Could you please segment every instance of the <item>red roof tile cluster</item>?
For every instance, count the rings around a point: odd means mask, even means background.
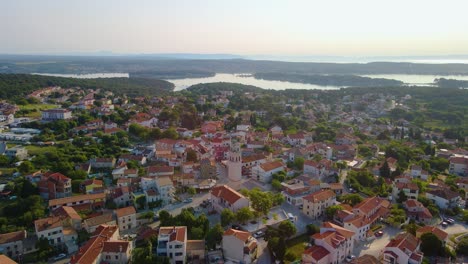
[[[416,237],[409,233],[400,233],[394,238],[385,246],[387,247],[385,248],[394,247],[398,248],[404,252],[408,251],[413,252],[417,249],[420,243],[419,239],[416,238]]]
[[[186,226],[175,226],[171,227],[160,227],[159,232],[160,235],[169,235],[169,241],[174,241],[185,242],[187,230]]]
[[[265,171],[269,171],[282,167],[286,166],[280,161],[271,161],[273,162],[269,162],[261,164],[260,167]]]
[[[303,199],[313,203],[322,202],[320,201],[325,201],[334,197],[336,197],[336,195],[333,191],[329,190],[322,190],[315,192],[304,197],[303,198]]]
[[[232,228],[227,230],[226,230],[223,235],[226,236],[233,236],[240,240],[244,242],[247,242],[250,237],[251,237],[251,233],[244,231],[233,229]]]
[[[307,249],[303,252],[303,254],[311,256],[314,260],[319,261],[331,253],[328,250],[321,246],[320,246],[315,245]]]
[[[217,186],[211,189],[211,195],[222,199],[226,201],[231,204],[233,204],[242,198],[246,198],[244,196],[230,187],[226,185],[220,185],[222,186]]]
[[[136,210],[134,206],[127,206],[129,207],[120,208],[115,210],[115,212],[118,218],[134,214],[136,214]]]
[[[0,234],[0,244],[11,243],[11,242],[20,241],[24,239],[26,239],[27,235],[26,231],[24,230],[21,231],[11,232],[10,233]],[[2,263],[1,261],[0,263]]]

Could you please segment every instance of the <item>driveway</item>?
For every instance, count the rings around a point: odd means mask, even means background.
[[[272,263],[271,259],[271,255],[269,250],[267,246],[267,242],[262,238],[260,238],[256,241],[258,241],[257,254],[257,263],[260,264],[268,264]]]
[[[388,226],[383,229],[382,229],[384,233],[382,237],[376,238],[373,240],[368,242],[364,242],[360,241],[359,242],[355,242],[355,247],[353,253],[356,256],[361,256],[365,254],[368,254],[374,256],[378,258],[381,252],[386,245],[390,242],[391,238],[392,238],[399,233],[402,232],[400,229]]]
[[[284,202],[281,206],[281,207],[286,213],[290,213],[297,217],[295,224],[297,231],[296,235],[300,235],[306,233],[307,230],[306,227],[308,224],[312,224],[316,225],[320,227],[322,223],[322,221],[318,220],[314,220],[309,217],[302,212],[299,208],[290,204],[286,202]]]

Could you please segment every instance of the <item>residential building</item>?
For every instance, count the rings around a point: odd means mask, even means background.
[[[316,219],[324,215],[325,209],[335,204],[336,202],[336,195],[333,191],[329,190],[322,190],[315,192],[304,197],[303,198],[303,213],[312,218]]]
[[[430,233],[434,234],[443,244],[445,246],[448,241],[449,236],[448,233],[435,226],[431,226],[427,225],[429,226],[423,226],[416,230],[416,236],[419,240],[423,234]]]
[[[114,167],[116,163],[116,159],[114,158],[95,158],[90,160],[90,165],[91,163],[92,168],[100,168],[98,169],[107,168],[112,168]]]
[[[226,260],[231,261],[235,263],[252,263],[257,257],[257,240],[249,232],[238,230],[233,229],[229,229],[224,232],[222,240],[222,246],[223,254]]]
[[[174,198],[174,193],[175,191],[172,180],[171,181],[170,177],[165,176],[163,177],[157,177],[156,180],[156,186],[160,196],[160,198],[163,202],[163,204],[169,204],[173,202]]]
[[[22,146],[16,146],[14,147],[5,149],[5,150],[4,154],[8,157],[12,159],[16,158],[21,161],[21,160],[25,160],[28,156],[28,152],[26,148]]]
[[[429,174],[427,171],[423,170],[421,166],[416,165],[412,165],[410,170],[410,174],[412,178],[419,178],[423,180],[427,180],[429,178]]]
[[[468,156],[464,156],[460,157],[461,156],[454,156],[456,157],[451,157],[449,160],[450,163],[449,168],[449,173],[454,174],[460,176],[468,176]]]
[[[249,207],[249,200],[241,194],[230,187],[226,185],[220,185],[222,186],[217,186],[211,189],[211,200],[213,208],[214,209],[219,212],[226,208],[233,212],[237,212],[241,208],[245,207]]]
[[[91,179],[87,179],[89,180],[84,180],[84,181],[80,183],[80,191],[85,194],[91,194],[93,193],[104,192],[103,180]]]
[[[406,213],[409,218],[414,220],[417,222],[421,222],[427,225],[432,223],[433,217],[429,210],[421,203],[418,201],[414,199],[409,199],[403,202],[403,206],[406,210]]]
[[[205,159],[200,160],[200,178],[205,179],[215,179],[217,176],[217,169],[215,161],[212,159],[205,158]]]
[[[118,224],[117,223],[115,219],[113,214],[110,212],[108,213],[104,213],[100,215],[86,219],[83,222],[83,227],[89,234],[94,233],[99,226],[104,225],[114,226]]]
[[[396,199],[400,198],[399,197],[400,192],[403,191],[403,192],[407,198],[408,199],[417,199],[419,194],[419,189],[417,185],[417,184],[411,182],[407,183],[403,182],[399,182],[395,180],[392,185],[392,196]]]
[[[345,257],[352,254],[354,247],[354,237],[355,233],[342,227],[333,224],[325,221],[320,229],[320,233],[315,233],[312,237],[314,240],[314,245],[303,252],[302,257],[302,263],[313,264],[344,263]]]
[[[120,208],[115,210],[115,214],[117,219],[117,223],[119,227],[119,231],[127,231],[133,229],[137,227],[137,223],[136,210],[134,206],[127,206],[129,207]]]
[[[260,164],[252,168],[252,177],[257,180],[264,183],[270,183],[272,179],[272,175],[277,172],[284,171],[286,166],[285,166],[283,162],[279,161],[270,161],[272,162],[268,162],[261,164]]]
[[[400,233],[394,238],[389,242],[383,250],[383,257],[382,263],[397,264],[421,264],[423,259],[423,253],[419,249],[420,244],[420,240],[411,234],[409,233]]]
[[[303,197],[309,194],[310,194],[311,187],[306,185],[303,182],[299,181],[301,182],[284,183],[286,182],[281,183],[283,189],[282,193],[285,198],[286,202],[290,204],[295,206],[299,206],[303,204]]]
[[[21,230],[21,231],[12,232],[8,233],[0,234],[0,253],[9,257],[9,258],[16,259],[21,255],[24,253],[23,244],[23,240],[25,240],[27,236],[27,232],[25,230]],[[2,262],[0,261],[0,263],[4,263]]]
[[[100,225],[91,236],[91,237],[79,250],[76,254],[71,257],[70,264],[96,264],[100,263],[121,264],[129,263],[131,259],[131,255],[133,248],[132,242],[119,240],[120,234],[117,226]]]
[[[63,245],[64,241],[65,241],[63,232],[64,228],[61,217],[51,217],[39,219],[34,221],[36,235],[39,240],[44,238],[48,240],[50,245],[55,247]]]
[[[87,206],[91,209],[99,209],[104,207],[105,203],[106,193],[97,193],[95,194],[89,194],[79,195],[63,198],[49,200],[49,209],[52,210],[58,208],[62,206],[69,206],[74,207],[78,206],[82,207],[83,206]]]
[[[71,184],[71,179],[64,175],[60,173],[46,173],[42,175],[41,179],[38,183],[38,187],[40,196],[45,200],[61,198],[69,197],[72,195]]]
[[[379,197],[368,197],[370,198],[365,198],[362,202],[358,204],[353,207],[352,212],[356,214],[362,215],[369,219],[371,225],[378,221],[382,218],[384,218],[390,213],[391,203],[387,199]]]
[[[460,196],[460,194],[449,189],[444,187],[426,191],[426,198],[427,198],[434,202],[438,207],[442,209],[453,208],[458,206],[463,203],[463,201]]]
[[[131,189],[129,186],[124,186],[120,187],[117,187],[112,190],[110,190],[110,197],[113,201],[117,207],[124,207],[129,206],[132,204]]]
[[[72,113],[71,111],[67,109],[56,108],[54,109],[43,110],[42,113],[42,120],[47,121],[65,120],[73,118],[72,117]]]
[[[158,256],[164,256],[170,258],[170,264],[185,264],[187,255],[187,226],[174,226],[172,227],[160,227],[159,232],[158,238],[157,253]]]
[[[174,174],[174,167],[170,166],[151,166],[147,168],[147,176],[151,177],[164,176],[170,176]]]

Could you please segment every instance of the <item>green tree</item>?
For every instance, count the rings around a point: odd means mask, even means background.
[[[196,189],[194,187],[190,187],[187,189],[187,193],[192,196],[196,194]]]
[[[363,199],[360,195],[356,194],[346,194],[341,196],[340,199],[343,203],[350,204],[348,205],[354,206],[359,203],[363,201]]]
[[[204,232],[202,228],[198,227],[193,227],[193,229],[192,227],[189,235],[190,239],[194,239],[196,240],[203,239],[204,235]]]
[[[295,157],[294,163],[294,167],[299,170],[303,170],[305,160],[303,160],[305,159],[301,157],[297,157],[296,159]]]
[[[273,205],[272,197],[268,194],[270,193],[263,192],[258,189],[255,188],[249,192],[249,197],[252,203],[252,208],[258,212],[265,214],[269,212]]]
[[[403,190],[400,190],[400,192],[398,194],[397,202],[400,203],[402,203],[407,200],[407,197]]]
[[[227,226],[231,223],[236,219],[236,215],[230,210],[226,208],[222,210],[221,215],[221,225],[223,226]]]
[[[284,221],[279,224],[278,228],[282,235],[286,238],[290,237],[296,234],[297,230],[295,225],[290,221],[286,220],[288,221]]]
[[[138,209],[144,209],[146,205],[146,196],[139,196],[138,198],[137,196],[136,202],[138,206]]]
[[[280,191],[282,188],[282,186],[280,181],[276,179],[273,179],[271,183],[273,189],[278,190],[276,191]]]
[[[223,237],[224,230],[220,224],[218,223],[210,229],[206,236],[206,242],[208,249],[215,249],[217,244],[220,244],[222,240],[222,235]]]
[[[468,238],[466,235],[465,237],[461,239],[459,243],[457,245],[456,250],[457,254],[464,255],[464,256],[468,256]]]
[[[389,178],[390,176],[390,172],[391,174],[390,168],[387,161],[385,161],[382,166],[381,166],[379,170],[380,172],[380,176],[382,177]]]
[[[160,212],[159,210],[159,219],[162,227],[163,226],[171,226],[175,225],[174,220],[172,216],[169,212],[165,210],[161,210]]]
[[[21,174],[26,174],[32,172],[34,170],[34,166],[31,162],[26,160],[21,163],[18,168],[19,172],[23,173]]]
[[[319,233],[320,231],[320,227],[317,226],[313,224],[308,224],[306,227],[307,233],[308,235],[312,235],[316,233]]]
[[[268,244],[267,245],[269,249],[272,253],[276,259],[282,261],[286,252],[286,246],[284,238],[280,237],[273,237],[268,240]]]
[[[442,256],[444,253],[444,249],[443,244],[435,234],[431,233],[426,233],[421,236],[421,250],[424,254],[426,256]]]
[[[39,238],[36,243],[36,245],[35,245],[38,251],[36,253],[37,259],[42,261],[46,261],[52,256],[54,252],[53,248],[49,243],[48,239],[44,238]]]
[[[241,223],[245,224],[248,221],[254,217],[254,215],[252,211],[251,211],[249,207],[244,207],[240,209],[239,209],[236,214],[236,220]]]
[[[325,210],[325,214],[328,220],[332,220],[337,211],[342,210],[343,210],[343,207],[339,205],[334,205],[327,207]]]

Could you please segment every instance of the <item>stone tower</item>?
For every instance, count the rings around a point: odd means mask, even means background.
[[[231,142],[231,146],[230,150],[228,154],[228,160],[227,164],[228,170],[228,178],[232,181],[240,181],[242,178],[242,161],[240,147],[240,143],[236,142]]]

